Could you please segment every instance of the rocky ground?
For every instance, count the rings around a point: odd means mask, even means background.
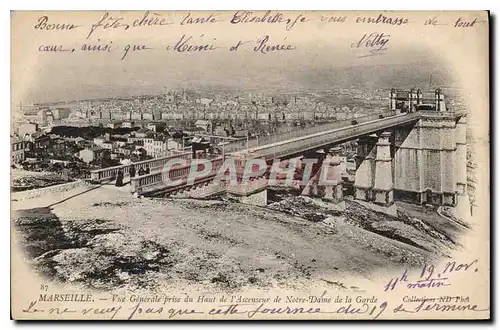
[[[11,191],[14,192],[23,191],[46,187],[63,183],[72,181],[58,173],[44,172],[30,172],[19,169],[11,169]]]
[[[40,274],[61,282],[78,284],[99,290],[109,290],[120,288],[153,290],[167,286],[196,285],[209,289],[237,290],[251,287],[266,288],[306,289],[317,283],[342,289],[358,289],[351,277],[371,279],[375,271],[406,267],[417,267],[428,261],[445,256],[450,249],[456,248],[457,226],[445,218],[433,223],[433,217],[442,217],[432,210],[422,219],[415,217],[415,208],[407,212],[405,205],[399,205],[396,216],[384,213],[353,201],[346,201],[344,208],[320,200],[297,196],[290,196],[264,207],[250,206],[223,200],[206,201],[134,198],[128,193],[114,190],[112,186],[97,187],[83,184],[79,187],[35,197],[28,200],[12,197],[13,219],[18,237],[34,267]]]

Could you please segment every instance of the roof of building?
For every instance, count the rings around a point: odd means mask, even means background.
[[[195,137],[190,141],[193,143],[207,143],[209,142],[202,137]]]
[[[167,142],[168,140],[168,138],[157,136],[153,137],[151,137],[152,140],[158,142]]]
[[[33,125],[38,126],[38,124],[30,121],[23,123],[18,126],[28,125],[26,124],[30,125]]]
[[[90,148],[86,148],[80,151],[80,152],[86,150],[90,150],[95,152],[104,151],[105,149],[98,147],[88,147]]]
[[[210,125],[211,123],[210,121],[206,120],[197,120],[195,123],[195,125]]]
[[[46,135],[44,131],[39,131],[37,132],[36,132],[32,134],[31,135],[32,138],[39,138],[44,137],[48,138],[50,137]]]

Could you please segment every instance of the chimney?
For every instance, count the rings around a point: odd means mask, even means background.
[[[396,92],[394,88],[392,88],[390,92],[390,109],[392,110],[396,110]]]
[[[444,101],[441,92],[441,91],[439,88],[435,90],[435,106],[437,111],[445,111],[444,106]]]
[[[422,103],[422,92],[419,88],[417,91],[417,105],[423,104]]]

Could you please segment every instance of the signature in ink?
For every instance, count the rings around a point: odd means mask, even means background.
[[[390,35],[382,33],[376,32],[370,33],[365,33],[360,40],[356,42],[351,44],[351,48],[358,49],[364,49],[368,51],[368,53],[357,57],[361,58],[378,55],[383,55],[388,48],[388,44],[390,40]]]

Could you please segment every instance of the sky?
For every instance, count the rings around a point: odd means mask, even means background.
[[[255,61],[255,56],[231,59],[212,56],[171,59],[164,61],[160,59],[152,60],[137,60],[127,62],[112,60],[104,62],[80,63],[62,63],[58,61],[47,61],[39,65],[31,84],[27,88],[26,99],[35,102],[86,99],[159,93],[166,89],[193,88],[223,88],[234,89],[279,90],[285,92],[343,88],[353,85],[363,88],[390,88],[391,86],[406,87],[420,86],[428,83],[431,73],[435,82],[451,83],[446,68],[439,61],[428,56],[422,55],[404,63],[397,63],[389,57],[385,59],[377,58],[377,62],[368,60],[354,65],[347,59],[331,61],[324,57],[308,54],[299,58],[289,56],[278,62]]]
[[[49,15],[51,21],[73,22],[84,27],[70,32],[33,31],[33,26],[23,22],[36,20],[38,14],[19,18],[19,23],[13,22],[13,60],[18,68],[13,74],[16,90],[22,89],[21,97],[23,102],[42,102],[153,94],[159,93],[166,89],[193,88],[273,90],[288,92],[339,88],[354,85],[365,88],[416,87],[428,83],[431,73],[434,80],[446,84],[453,83],[448,70],[437,50],[421,47],[427,43],[439,43],[433,38],[421,43],[412,42],[407,33],[414,33],[413,37],[422,38],[418,31],[399,29],[384,33],[391,38],[386,51],[381,55],[360,58],[369,50],[361,48],[353,48],[359,39],[371,31],[364,25],[349,26],[348,30],[342,30],[340,25],[323,25],[317,21],[286,31],[283,25],[231,25],[221,23],[204,27],[167,26],[151,30],[139,29],[125,33],[118,31],[98,31],[86,40],[89,23],[100,17],[101,13],[90,13],[85,17],[80,14]],[[216,51],[190,54],[167,51],[164,46],[174,44],[184,35],[193,36],[192,44],[214,43],[219,47]],[[270,36],[269,44],[290,44],[296,49],[269,54],[262,54],[252,51],[259,37]],[[105,44],[113,40],[113,53],[86,53],[79,51],[84,43],[95,44]],[[38,45],[48,45],[61,44],[65,47],[78,49],[73,53],[45,53],[37,52]],[[154,49],[130,53],[121,61],[125,44],[146,44]],[[249,42],[235,53],[227,50],[239,40]],[[130,21],[139,14],[130,13]]]

